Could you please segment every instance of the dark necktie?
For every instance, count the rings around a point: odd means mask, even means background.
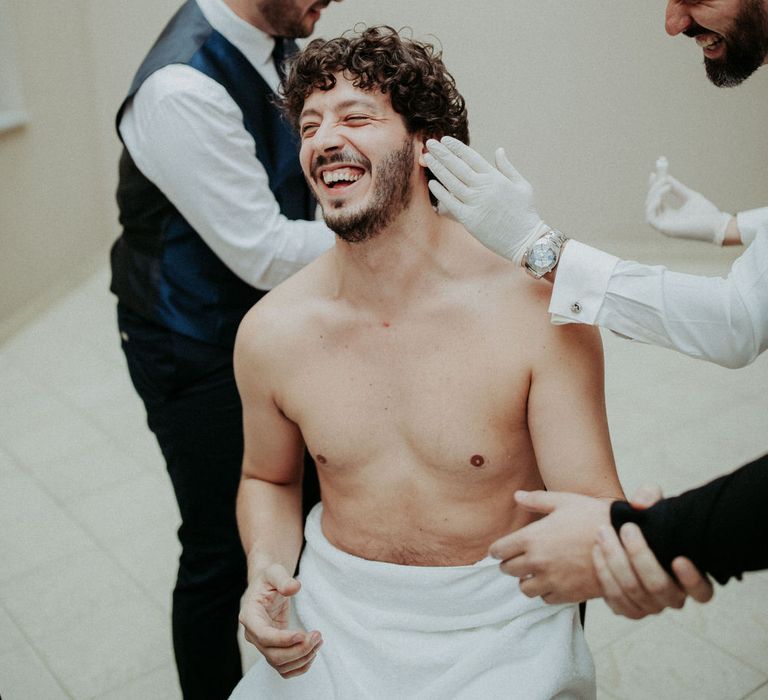
[[[297,52],[298,48],[296,43],[293,39],[281,37],[275,37],[275,45],[272,53],[273,61],[279,77],[282,82],[285,77],[285,61]]]

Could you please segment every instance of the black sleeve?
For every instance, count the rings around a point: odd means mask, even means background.
[[[740,579],[743,572],[768,568],[768,454],[730,474],[678,496],[662,500],[647,510],[637,510],[624,501],[613,502],[611,509],[612,524],[617,531],[626,522],[634,522],[639,525],[650,547],[663,567],[671,572],[671,562],[677,556],[687,556],[702,573],[707,573],[724,585],[732,575]]]

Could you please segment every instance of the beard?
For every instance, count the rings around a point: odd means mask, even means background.
[[[724,57],[720,59],[704,59],[706,73],[711,82],[718,87],[733,87],[739,85],[756,71],[764,62],[768,53],[768,18],[762,0],[744,0],[739,13],[735,19],[728,37],[723,37],[726,48]]]
[[[411,177],[415,160],[412,139],[407,136],[402,147],[386,156],[376,168],[375,184],[370,203],[363,208],[351,211],[336,209],[343,206],[341,202],[322,207],[326,225],[343,240],[349,243],[359,243],[375,237],[397,216],[408,206],[412,194]],[[340,154],[338,161],[350,162],[355,160]],[[375,173],[370,169],[372,178]]]
[[[310,27],[305,24],[305,11],[298,7],[293,0],[262,0],[259,7],[261,14],[278,36],[292,38],[304,38],[309,36],[314,28],[314,22]],[[327,7],[331,0],[320,0],[323,7]]]

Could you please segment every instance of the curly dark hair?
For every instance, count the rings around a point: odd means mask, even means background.
[[[315,39],[293,58],[281,86],[281,104],[293,125],[297,126],[306,98],[316,89],[328,91],[336,85],[336,74],[343,73],[352,80],[354,86],[366,91],[377,90],[389,95],[394,110],[403,117],[409,134],[423,134],[425,140],[450,135],[464,142],[469,143],[468,117],[464,99],[458,91],[453,77],[446,69],[440,53],[432,45],[401,36],[399,32],[390,26],[383,25],[365,29],[359,32],[350,32],[331,40]]]

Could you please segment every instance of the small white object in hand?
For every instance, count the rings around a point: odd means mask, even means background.
[[[669,164],[667,158],[664,156],[660,156],[656,162],[656,172],[658,177],[665,177],[668,173],[668,168]]]

